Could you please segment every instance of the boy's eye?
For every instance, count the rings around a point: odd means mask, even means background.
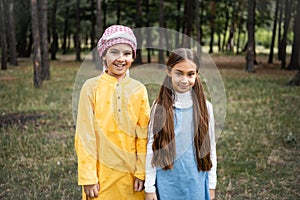
[[[125,52],[124,55],[128,56],[132,55],[132,52]]]
[[[112,51],[109,53],[114,54],[118,54],[118,52],[116,51]]]

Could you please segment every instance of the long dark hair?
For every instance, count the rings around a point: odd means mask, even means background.
[[[174,127],[173,104],[175,97],[171,77],[166,76],[160,89],[152,115],[153,115],[153,125],[154,141],[152,147],[154,153],[153,154],[152,165],[161,167],[166,170],[173,168],[173,163],[175,159],[176,152]],[[206,105],[206,100],[203,88],[199,76],[197,76],[192,92],[193,106],[194,136],[194,145],[195,159],[196,157],[198,171],[208,171],[211,169],[212,165],[210,157],[210,141],[208,131],[209,127],[208,122],[208,113]],[[199,58],[195,52],[189,49],[181,48],[173,51],[170,56],[167,63],[168,70],[171,70],[173,66],[185,60],[189,60],[195,63],[197,67],[197,73],[200,66],[200,62]]]

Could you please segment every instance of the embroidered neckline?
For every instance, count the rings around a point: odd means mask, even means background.
[[[191,96],[192,92],[191,91],[187,91],[189,92],[181,93],[175,92],[175,100],[173,106],[175,106],[177,108],[188,108],[192,106],[193,105],[192,94]]]

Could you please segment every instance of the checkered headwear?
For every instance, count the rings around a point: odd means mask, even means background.
[[[127,44],[131,46],[133,50],[135,57],[136,53],[137,43],[136,38],[132,30],[128,27],[120,25],[112,25],[105,30],[102,36],[98,42],[98,46],[97,44],[99,55],[100,57],[104,56],[104,54],[108,48],[109,48],[114,45],[119,44]]]

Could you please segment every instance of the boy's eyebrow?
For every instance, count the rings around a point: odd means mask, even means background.
[[[120,52],[120,50],[116,48],[111,48],[113,49],[109,49],[111,50]],[[126,50],[123,50],[123,52],[132,52],[132,50],[128,50],[130,49]]]

